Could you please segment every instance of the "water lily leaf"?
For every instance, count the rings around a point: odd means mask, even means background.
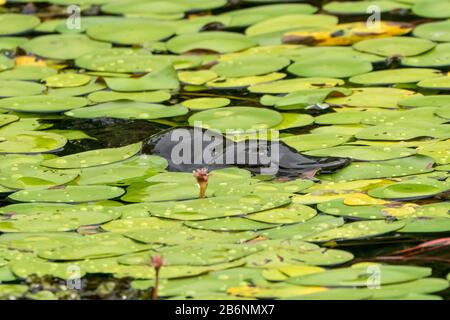
[[[60,74],[51,76],[43,79],[48,87],[64,88],[69,87],[78,87],[86,84],[90,82],[91,78],[88,76],[83,74],[67,73],[63,73],[65,74]]]
[[[406,180],[392,184],[376,188],[369,190],[368,194],[373,197],[385,199],[407,200],[411,200],[425,198],[436,195],[440,193],[444,192],[450,189],[450,183],[431,179],[416,179]]]
[[[15,115],[11,115],[5,114],[7,115],[2,114],[1,116],[0,114],[0,127],[1,127],[8,124],[16,121],[19,120],[19,117]]]
[[[450,163],[450,152],[449,148],[450,144],[450,140],[445,140],[447,141],[440,141],[422,145],[417,148],[417,153],[420,154],[428,156],[434,159],[436,163],[441,164],[446,164]]]
[[[146,120],[172,117],[186,114],[189,110],[181,105],[168,106],[157,104],[129,101],[114,101],[77,109],[66,112],[65,114],[71,117],[78,118],[100,118],[105,117],[121,119],[148,119]]]
[[[312,294],[313,293],[326,291],[327,289],[322,287],[312,286],[296,286],[283,283],[281,284],[268,285],[263,287],[253,286],[242,286],[232,287],[227,289],[227,293],[233,295],[233,296],[248,297],[265,299],[282,298]]]
[[[450,90],[450,76],[444,76],[440,77],[434,77],[425,79],[417,83],[417,86],[423,88],[433,89],[446,90]]]
[[[174,53],[184,53],[193,50],[207,50],[222,53],[228,53],[242,50],[257,45],[254,41],[244,35],[238,33],[217,31],[211,31],[209,32],[196,33],[179,35],[170,39],[166,44],[168,49],[169,50]]]
[[[45,95],[36,95],[32,96],[23,96],[0,99],[0,108],[7,110],[22,112],[47,113],[60,112],[83,107],[88,104],[88,100],[80,97],[64,97]]]
[[[381,62],[385,59],[377,55],[361,52],[356,50],[351,47],[338,46],[316,47],[309,47],[305,46],[294,50],[291,50],[285,55],[294,61],[300,61],[312,59],[316,58],[317,56],[321,56],[333,59],[335,58],[350,59],[365,61],[373,63]]]
[[[325,57],[319,56],[321,57],[310,58],[310,59],[298,61],[288,67],[288,72],[301,77],[322,77],[345,78],[372,71],[372,63],[362,60],[357,60],[353,58],[341,58]]]
[[[15,68],[4,71],[0,73],[0,79],[7,80],[40,80],[46,77],[56,74],[58,72],[54,69],[49,67],[35,66],[30,66],[24,65],[26,66],[16,66]]]
[[[226,196],[201,199],[173,202],[168,202],[154,203],[149,206],[150,213],[154,216],[179,220],[202,220],[220,217],[235,216],[240,216],[256,212],[272,209],[289,203],[289,199],[280,195],[272,196],[266,194],[262,195]]]
[[[63,147],[67,143],[67,139],[64,136],[49,132],[39,131],[8,131],[0,134],[0,153],[38,153],[55,151]]]
[[[230,104],[230,100],[227,98],[208,98],[204,97],[206,98],[196,98],[183,101],[181,104],[182,105],[192,110],[197,110],[212,109],[224,107]]]
[[[429,107],[448,108],[450,107],[450,96],[446,95],[430,95],[426,96],[415,96],[407,98],[398,102],[399,106],[411,108]]]
[[[280,114],[282,115],[283,119],[281,123],[274,127],[272,128],[275,130],[283,130],[287,129],[300,127],[307,126],[313,123],[314,122],[314,118],[312,116],[305,114],[285,113]]]
[[[11,80],[0,80],[0,97],[29,96],[37,94],[41,94],[45,90],[45,86],[35,83],[25,81]]]
[[[11,219],[0,221],[0,230],[3,232],[39,232],[66,231],[75,230],[81,226],[102,224],[117,218],[121,215],[119,211],[113,207],[93,206],[77,206],[73,207],[69,206],[62,209],[58,209],[54,211],[50,210],[52,209],[37,213],[20,214],[16,215]]]
[[[450,229],[450,218],[426,218],[406,219],[406,225],[401,229],[397,232],[406,233],[421,233],[444,232],[448,232]]]
[[[275,106],[276,109],[283,110],[292,110],[303,109],[307,107],[322,103],[327,97],[332,96],[343,96],[351,94],[351,90],[344,88],[329,89],[324,89],[305,90],[295,91],[284,96],[263,95],[260,100],[260,104],[268,106]]]
[[[295,14],[290,13],[288,14],[271,18],[257,23],[249,27],[245,31],[246,35],[251,36],[257,36],[262,34],[275,33],[283,33],[290,30],[297,29],[305,29],[323,26],[333,26],[337,24],[338,20],[335,16],[316,14],[315,15]]]
[[[102,229],[108,231],[121,233],[122,232],[132,231],[144,229],[146,230],[157,229],[164,229],[168,230],[180,227],[181,223],[177,221],[167,220],[162,219],[154,217],[146,217],[144,218],[134,218],[117,220],[106,223],[102,225]]]
[[[177,89],[179,85],[176,72],[172,66],[166,66],[139,78],[104,78],[107,85],[110,89],[117,91],[127,92],[140,91],[152,90],[171,89]]]
[[[321,233],[319,233],[305,239],[306,240],[314,242],[323,242],[334,241],[351,240],[371,237],[386,234],[398,230],[405,226],[405,222],[400,221],[394,222],[388,222],[381,220],[374,220],[370,221],[361,221],[349,223],[334,229],[327,230]]]
[[[426,1],[419,1],[415,2],[412,8],[412,12],[417,15],[421,17],[432,18],[450,18],[450,1],[446,0],[441,1],[439,0],[428,0]]]
[[[444,44],[439,44],[431,50],[422,54],[413,57],[409,57],[402,59],[402,65],[412,67],[445,67],[450,65],[450,44],[442,43]]]
[[[325,215],[319,215],[305,222],[284,226],[279,226],[270,230],[260,231],[259,234],[265,237],[272,239],[281,239],[302,240],[312,236],[326,230],[334,228],[340,226],[344,224],[344,219]]]
[[[356,88],[352,89],[353,93],[344,97],[329,97],[326,101],[327,103],[352,107],[377,108],[396,108],[399,101],[407,98],[421,95],[414,92],[414,91],[392,88]]]
[[[41,163],[43,166],[60,169],[81,168],[110,164],[116,162],[125,160],[137,154],[141,150],[142,144],[141,142],[117,148],[100,149],[83,152],[62,157],[46,160]]]
[[[450,41],[450,20],[441,21],[425,23],[418,26],[414,29],[413,34],[415,36],[421,38],[439,42],[446,42]]]
[[[386,37],[388,38],[370,39],[361,41],[353,45],[354,48],[360,51],[384,56],[388,57],[393,56],[399,56],[406,57],[419,55],[432,49],[436,45],[432,41],[410,37]],[[419,66],[405,63],[405,62],[415,58],[406,58],[402,60],[402,64],[410,66]]]
[[[256,54],[258,55],[253,55],[238,57],[230,60],[222,61],[212,67],[211,70],[221,77],[242,77],[262,75],[278,71],[290,64],[290,60],[284,57],[280,57],[266,54]]]
[[[179,71],[178,74],[178,79],[182,82],[186,84],[197,85],[202,85],[216,78],[217,78],[217,74],[214,72],[210,70],[196,70],[194,71]]]
[[[128,92],[102,91],[97,91],[89,94],[88,99],[94,102],[100,103],[104,102],[108,102],[120,100],[127,100],[141,102],[145,102],[156,103],[165,101],[170,99],[171,95],[168,91],[162,90],[157,91],[139,92]]]
[[[68,60],[69,59],[75,59],[83,55],[97,50],[106,49],[112,46],[108,43],[91,40],[86,35],[68,34],[63,35],[47,35],[36,37],[20,46],[26,51],[42,57],[54,59]]]
[[[363,15],[367,14],[367,8],[373,5],[378,7],[379,12],[389,12],[398,10],[403,9],[408,9],[411,7],[409,5],[392,1],[385,1],[359,1],[355,3],[349,1],[345,1],[341,2],[333,1],[324,5],[323,9],[332,14],[345,15]]]
[[[282,138],[281,140],[298,151],[303,151],[326,148],[342,144],[350,140],[351,136],[331,134],[304,134],[302,135],[298,135]]]
[[[237,131],[251,129],[264,129],[273,127],[282,122],[282,115],[275,111],[266,109],[251,107],[244,107],[241,106],[237,107],[228,107],[224,109],[215,109],[202,111],[191,116],[188,121],[190,125],[194,126],[198,121],[201,127],[209,129],[215,129],[224,132],[227,130]]]
[[[342,85],[344,83],[342,80],[331,78],[298,78],[296,79],[280,80],[265,84],[257,84],[249,87],[248,91],[255,93],[264,93],[271,94],[288,93],[301,90],[312,89],[327,88],[334,87],[338,85]]]
[[[140,244],[129,239],[116,234],[104,233],[106,234],[98,234],[84,237],[71,244],[72,245],[63,246],[49,250],[44,250],[39,252],[39,257],[51,260],[73,260],[92,259],[112,257],[145,250],[149,249],[149,245]]]
[[[334,181],[353,180],[367,179],[384,178],[405,176],[433,171],[432,166],[434,162],[431,158],[425,156],[417,155],[408,157],[383,161],[366,162],[352,163],[338,172],[330,175],[323,175],[323,178],[330,179]]]
[[[354,255],[343,250],[324,249],[305,251],[299,251],[278,249],[276,250],[264,250],[250,255],[245,258],[247,262],[247,267],[260,268],[275,268],[286,267],[296,265],[308,265],[327,266],[340,264],[352,260]]]
[[[26,189],[50,187],[65,184],[73,180],[78,176],[79,172],[78,170],[62,171],[49,169],[38,165],[21,163],[8,166],[2,167],[0,171],[0,183],[1,185],[10,189]]]
[[[172,36],[175,32],[175,28],[168,23],[139,20],[124,19],[105,24],[98,24],[87,27],[86,34],[91,38],[97,40],[111,42],[117,44],[121,44],[128,45],[148,43],[164,39]]]
[[[420,119],[415,121],[408,120],[400,121],[395,121],[366,128],[359,131],[354,136],[359,139],[374,140],[390,140],[394,141],[407,140],[420,137],[446,138],[450,138],[450,126],[442,124],[442,125],[431,122],[425,122]]]
[[[323,272],[305,275],[288,279],[287,282],[295,285],[318,286],[329,286],[352,287],[366,287],[370,280],[370,276],[374,273],[372,269],[368,267],[358,266],[354,266],[349,268],[334,269]],[[373,265],[380,270],[380,284],[381,286],[415,280],[431,275],[431,268],[395,265]]]
[[[385,85],[401,83],[416,83],[421,81],[427,79],[438,77],[442,75],[440,71],[435,69],[431,69],[407,68],[402,69],[384,70],[379,71],[375,71],[364,74],[354,76],[349,79],[350,82],[363,85],[368,85],[372,86],[377,85]]]
[[[13,60],[6,57],[7,56],[1,55],[0,56],[0,71],[2,71],[13,68],[15,64]]]
[[[309,151],[304,154],[315,156],[349,157],[356,160],[365,161],[376,161],[393,159],[405,157],[415,154],[414,150],[406,148],[390,147],[362,146],[337,146],[335,147],[322,149]]]
[[[384,219],[385,215],[381,211],[384,206],[378,205],[373,205],[355,206],[345,205],[342,199],[338,199],[319,203],[316,208],[320,211],[331,215],[362,219]]]
[[[197,221],[187,221],[183,224],[191,228],[207,230],[218,231],[254,231],[268,229],[276,227],[278,225],[259,222],[243,218],[235,217],[233,218],[227,217],[225,218],[220,218],[207,220]]]
[[[233,78],[223,78],[221,77],[207,82],[205,86],[215,89],[237,89],[255,85],[262,84],[282,79],[287,75],[284,73],[274,72],[276,73],[270,73],[265,75]]]
[[[0,26],[1,24],[0,33],[1,36],[7,35],[11,35],[15,34],[24,33],[34,28],[41,23],[38,17],[31,15],[20,14],[8,13],[3,13],[0,18]]]
[[[117,187],[101,186],[66,186],[63,188],[30,190],[19,191],[10,195],[9,198],[14,201],[25,202],[53,202],[72,203],[98,201],[110,199],[118,197],[125,192],[123,189]]]

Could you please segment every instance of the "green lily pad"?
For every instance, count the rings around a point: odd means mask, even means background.
[[[372,63],[362,60],[357,60],[352,58],[326,57],[319,56],[319,57],[312,58],[305,60],[298,61],[288,67],[289,72],[295,75],[303,77],[322,77],[345,78],[372,71]]]
[[[432,18],[450,18],[450,1],[446,0],[428,0],[426,1],[419,1],[415,2],[412,8],[412,12],[417,15],[421,17]]]
[[[9,198],[14,201],[25,202],[50,202],[73,203],[97,201],[110,199],[118,197],[125,192],[123,189],[117,187],[101,186],[66,186],[62,188],[47,189],[29,190],[25,190],[19,191],[10,195]]]
[[[383,57],[377,55],[361,52],[356,50],[351,47],[337,46],[321,46],[317,47],[301,47],[297,49],[289,51],[286,55],[293,61],[301,61],[306,60],[313,59],[319,56],[323,56],[332,59],[336,58],[349,59],[360,60],[369,62],[374,63],[384,61]]]
[[[450,108],[450,96],[446,95],[430,95],[426,96],[418,96],[407,98],[398,102],[399,106],[411,108],[430,107],[446,108]]]
[[[283,130],[292,128],[296,128],[310,125],[314,122],[314,118],[311,116],[306,114],[286,113],[281,113],[283,119],[281,123],[274,127],[272,128],[275,130]]]
[[[27,40],[27,38],[23,37],[18,37],[10,36],[12,37],[3,36],[2,37],[0,40],[0,50],[14,50],[20,45],[26,42]]]
[[[307,241],[318,242],[338,241],[347,240],[351,240],[371,237],[385,234],[390,233],[399,229],[405,226],[405,222],[400,221],[396,222],[388,222],[381,220],[375,220],[371,221],[361,221],[349,223],[334,229],[330,229],[318,234],[315,234],[314,236],[306,238]]]
[[[385,85],[403,83],[416,83],[422,80],[427,79],[438,77],[442,75],[439,70],[432,69],[406,68],[401,69],[385,70],[375,71],[368,73],[354,76],[349,79],[350,82],[363,85]]]
[[[20,46],[25,50],[36,55],[47,58],[64,60],[75,59],[83,55],[97,50],[106,49],[111,46],[109,43],[94,41],[83,35],[71,34],[64,35],[47,35],[36,37]]]
[[[168,91],[162,90],[157,91],[139,92],[127,92],[103,91],[99,91],[93,92],[88,95],[89,100],[97,103],[110,102],[120,100],[127,100],[132,101],[143,102],[156,103],[165,101],[170,99],[171,95]]]
[[[37,131],[12,131],[10,132],[0,133],[0,153],[38,153],[55,151],[63,147],[67,143],[67,139],[64,136],[49,132]]]
[[[21,163],[23,164],[15,164],[8,166],[2,167],[0,171],[0,183],[1,185],[10,189],[27,189],[49,187],[65,184],[73,180],[78,176],[79,172],[78,170],[66,171],[52,170],[38,165]]]
[[[254,231],[268,229],[273,228],[277,226],[276,224],[271,224],[254,221],[248,219],[235,217],[227,217],[225,218],[221,218],[213,219],[198,221],[186,221],[185,225],[191,228],[207,230],[220,231],[228,231],[226,232],[235,231]]]
[[[0,55],[0,71],[2,71],[13,68],[15,64],[14,60],[10,59],[3,55]]]
[[[337,146],[335,147],[322,149],[309,151],[304,154],[315,156],[323,156],[342,157],[346,157],[362,161],[376,161],[393,159],[405,157],[410,156],[416,153],[414,150],[406,148],[392,147],[361,146]]]
[[[117,91],[127,92],[140,91],[155,90],[168,89],[178,89],[179,84],[176,72],[172,66],[168,65],[163,67],[148,74],[139,78],[112,78],[104,78],[107,85],[110,89]]]
[[[339,2],[335,1],[328,3],[323,6],[323,9],[332,14],[345,15],[363,15],[367,14],[368,7],[372,6],[376,6],[381,13],[388,12],[399,10],[402,9],[407,9],[411,7],[406,4],[400,3],[393,1],[382,1],[361,1],[355,2],[347,1]]]
[[[342,144],[350,140],[351,136],[331,134],[303,134],[301,135],[290,136],[282,139],[281,140],[298,151],[304,151],[327,148]]]
[[[442,42],[446,42],[450,41],[450,19],[445,21],[431,22],[422,24],[416,27],[413,31],[414,36],[433,41]]]
[[[16,121],[20,118],[19,117],[15,115],[1,114],[0,117],[0,127]]]
[[[407,200],[426,198],[446,191],[450,189],[450,183],[443,182],[432,179],[413,179],[411,180],[407,180],[392,184],[372,189],[368,191],[368,194],[373,197],[386,199]]]
[[[163,229],[168,230],[181,227],[181,223],[178,221],[169,220],[161,219],[154,217],[145,217],[141,218],[134,218],[115,220],[102,225],[102,230],[109,231],[119,233],[125,233],[129,231],[144,230]]]
[[[290,64],[290,60],[284,57],[280,57],[269,55],[260,54],[256,55],[252,55],[239,57],[239,56],[234,59],[220,62],[212,67],[211,70],[221,77],[241,77],[261,75],[278,71]]]
[[[129,239],[116,234],[106,233],[104,234],[99,234],[84,237],[70,245],[64,246],[49,250],[44,250],[39,252],[39,257],[51,260],[70,260],[93,259],[111,257],[145,250],[150,248],[149,245],[140,244]]]
[[[417,83],[417,86],[422,88],[433,89],[446,90],[450,90],[450,76],[441,76],[443,77],[438,77],[428,78],[421,81]]]
[[[141,150],[142,144],[141,142],[117,148],[100,149],[83,152],[62,157],[46,160],[41,163],[44,166],[52,168],[64,169],[92,167],[93,166],[105,165],[120,161],[126,160],[135,155]]]
[[[27,32],[34,28],[40,24],[40,20],[37,16],[21,14],[7,13],[3,13],[0,17],[0,26],[1,24],[0,33],[1,36],[8,35],[18,34]]]
[[[303,222],[312,218],[317,214],[316,210],[307,206],[299,204],[289,204],[289,205],[273,209],[262,211],[246,216],[247,219],[268,223],[281,224],[290,224],[294,223]]]
[[[450,218],[417,218],[415,219],[410,219],[406,220],[406,225],[401,229],[397,232],[406,233],[425,233],[442,232],[446,232],[450,231]]]
[[[126,119],[153,119],[173,117],[186,114],[189,110],[181,105],[167,106],[157,104],[129,101],[116,101],[114,102],[109,102],[69,111],[65,113],[68,116],[76,118],[86,118],[86,119],[107,117],[111,118]]]
[[[248,214],[272,209],[289,203],[289,199],[278,195],[273,196],[267,195],[258,195],[233,196],[224,196],[205,199],[201,199],[173,202],[168,202],[154,203],[148,207],[152,215],[157,217],[181,220],[202,220],[220,217],[235,216],[240,216]]]
[[[449,147],[450,145],[450,141],[446,140],[447,141],[441,141],[435,142],[431,144],[426,144],[417,148],[417,152],[420,154],[428,156],[432,158],[439,164],[446,164],[450,163],[450,151]]]
[[[360,266],[352,266],[354,267],[329,270],[327,271],[290,278],[287,282],[295,285],[320,286],[359,287],[364,287],[371,283],[369,278],[374,276],[374,272],[372,268]],[[382,286],[410,281],[426,277],[431,275],[431,268],[422,267],[385,265],[374,265],[373,268],[376,267],[379,272],[380,285]]]
[[[222,53],[226,53],[238,51],[252,47],[256,45],[254,41],[244,35],[238,33],[218,31],[211,31],[209,32],[204,32],[180,35],[170,39],[166,44],[169,51],[176,53],[183,53],[194,50],[205,50]]]
[[[248,267],[265,268],[269,267],[272,268],[297,265],[301,265],[308,264],[306,265],[327,266],[340,264],[352,260],[353,256],[352,254],[342,250],[324,249],[306,251],[306,252],[282,249],[272,250],[264,250],[246,257],[247,265]]]
[[[141,20],[143,21],[137,21],[124,19],[124,20],[103,24],[98,24],[87,27],[86,34],[91,38],[97,40],[111,42],[117,44],[129,45],[138,44],[149,43],[167,38],[171,36],[175,33],[175,28],[169,24],[161,22],[156,22]]]
[[[312,89],[317,89],[334,87],[338,85],[341,85],[345,82],[339,79],[329,78],[298,78],[296,79],[292,79],[275,81],[270,83],[262,84],[258,84],[250,86],[248,90],[254,93],[264,93],[271,94],[288,93],[301,90]]]
[[[328,15],[317,14],[313,15],[301,14],[290,14],[292,13],[271,18],[257,23],[248,27],[245,31],[246,35],[254,37],[260,35],[273,33],[281,36],[285,32],[290,30],[314,28],[326,26],[330,26],[331,27],[337,24],[338,20],[336,17]]]
[[[47,113],[60,112],[83,107],[88,104],[88,100],[80,97],[64,97],[45,95],[36,95],[32,96],[23,96],[0,99],[0,108],[7,110],[22,112]]]
[[[74,230],[82,226],[89,225],[95,225],[104,223],[116,219],[120,216],[120,211],[119,211],[112,207],[92,206],[83,206],[85,207],[73,208],[67,208],[52,212],[47,209],[47,212],[14,215],[14,218],[0,221],[0,230],[7,233],[12,232],[40,232],[67,231]]]
[[[23,65],[25,66],[18,66],[12,69],[4,71],[0,73],[0,79],[5,80],[40,80],[49,76],[55,75],[58,72],[54,69],[49,67],[33,66]]]
[[[417,56],[411,57],[407,57],[402,60],[402,65],[410,67],[443,67],[450,66],[450,43],[443,43],[436,46],[436,47],[429,51]]]
[[[353,45],[354,48],[360,51],[384,56],[388,57],[393,56],[399,56],[406,57],[419,55],[432,49],[436,45],[432,41],[410,37],[389,37],[385,38],[371,39],[360,41]],[[416,65],[411,65],[404,62],[414,58],[406,58],[402,60],[402,64],[410,66],[418,66]]]
[[[63,73],[65,74],[60,74],[51,76],[43,79],[48,87],[60,88],[73,87],[78,87],[86,84],[89,83],[91,78],[89,76],[81,74],[67,73]]]
[[[230,104],[230,100],[226,98],[208,98],[204,97],[206,98],[196,98],[183,101],[181,104],[182,105],[192,110],[197,110],[212,109],[224,107]]]
[[[194,126],[198,122],[203,128],[220,130],[222,132],[229,130],[237,131],[251,129],[264,129],[273,127],[282,122],[282,116],[278,112],[271,110],[260,108],[238,106],[240,107],[229,107],[222,109],[214,110],[216,109],[202,111],[191,116],[188,121],[190,125]]]
[[[21,297],[28,291],[28,287],[27,285],[13,284],[0,284],[0,298],[3,299],[16,299]]]
[[[370,179],[396,177],[405,176],[433,171],[432,166],[434,162],[431,158],[425,156],[418,155],[397,159],[383,161],[365,162],[355,162],[335,173],[330,175],[324,175],[323,178],[330,179],[334,181]]]
[[[320,211],[331,215],[362,219],[385,219],[385,215],[381,211],[383,207],[380,205],[351,206],[344,204],[342,199],[333,200],[324,202],[317,204],[317,209]]]
[[[45,90],[45,86],[40,84],[25,81],[11,80],[0,80],[0,97],[28,96],[40,94]]]
[[[233,78],[216,78],[206,83],[207,87],[215,89],[238,89],[246,87],[270,82],[282,79],[287,75],[284,73],[274,72],[276,73],[270,73],[265,75]]]

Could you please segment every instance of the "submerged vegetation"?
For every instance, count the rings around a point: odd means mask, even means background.
[[[450,0],[331,1],[195,0],[0,0],[0,299],[433,299],[448,299],[449,286],[450,178]],[[235,161],[218,167],[205,160],[180,166],[171,157],[174,147],[167,134],[190,125],[212,130],[236,144],[257,139],[275,143],[280,152],[279,171],[272,174],[256,171],[262,165]],[[242,154],[255,152],[246,146]],[[192,160],[200,152],[193,148]],[[201,141],[200,154],[206,148]]]

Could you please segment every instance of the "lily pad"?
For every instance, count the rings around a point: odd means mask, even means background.
[[[433,41],[442,42],[446,42],[450,41],[450,19],[445,21],[431,22],[422,24],[416,27],[413,32],[414,36]]]
[[[0,133],[0,153],[39,153],[55,151],[63,147],[67,143],[67,139],[61,135],[49,132],[39,131],[22,131],[18,132],[12,131],[10,132]]]
[[[417,83],[417,86],[423,88],[433,89],[446,90],[450,90],[450,76],[444,76],[440,77],[436,77],[425,79]]]
[[[401,56],[406,57],[419,55],[432,49],[436,45],[432,41],[410,37],[386,37],[388,38],[371,39],[360,41],[353,45],[354,48],[360,51],[384,56],[388,57],[393,56]],[[402,59],[402,64],[410,66],[418,66],[416,65],[411,65],[404,62],[410,59]]]
[[[74,87],[78,87],[86,84],[89,83],[91,78],[89,76],[81,74],[65,73],[64,74],[60,74],[48,77],[43,79],[48,87],[59,88]]]
[[[45,90],[45,86],[43,85],[26,81],[12,80],[0,80],[0,97],[6,97],[27,96],[41,94]]]
[[[83,152],[62,157],[46,160],[41,163],[43,166],[60,169],[83,168],[95,166],[111,164],[112,163],[125,160],[137,154],[141,150],[142,144],[141,142],[118,148],[100,149]]]
[[[251,107],[245,107],[241,106],[239,107],[228,107],[224,109],[214,110],[216,109],[202,111],[191,116],[188,121],[193,127],[198,122],[202,128],[215,129],[224,132],[228,130],[238,132],[241,130],[256,129],[265,129],[273,127],[282,122],[282,115],[275,111],[266,109]]]
[[[416,153],[414,150],[406,148],[392,147],[361,146],[336,146],[336,147],[321,149],[317,150],[309,151],[304,154],[315,156],[322,156],[345,157],[351,158],[356,160],[365,161],[376,161],[393,159],[405,157],[410,156]]]
[[[5,35],[10,35],[24,33],[31,30],[40,24],[40,20],[37,16],[21,14],[7,13],[3,13],[0,17],[0,24],[1,26],[0,31],[0,35],[4,36]]]
[[[450,44],[446,43],[442,43],[444,44],[439,44],[431,50],[423,54],[412,57],[407,57],[402,60],[402,65],[412,67],[438,67],[436,68],[450,66]]]
[[[257,84],[249,87],[249,91],[255,93],[265,93],[269,94],[288,93],[301,90],[310,89],[316,89],[334,87],[338,85],[341,85],[345,82],[339,79],[329,78],[299,78],[297,79],[292,79],[275,81],[270,83],[264,84]]]
[[[64,97],[45,95],[35,95],[33,96],[25,96],[6,98],[0,100],[0,108],[7,110],[22,112],[45,113],[61,112],[83,107],[88,104],[88,100],[80,97]]]
[[[120,100],[127,100],[141,102],[157,103],[169,100],[171,96],[169,92],[164,90],[157,90],[159,91],[137,92],[127,92],[103,91],[99,91],[93,92],[88,95],[88,99],[94,102],[99,103],[115,101]]]
[[[52,203],[56,202],[67,203],[76,203],[98,201],[110,199],[118,197],[125,192],[123,189],[117,187],[103,186],[66,186],[62,188],[47,189],[29,190],[25,190],[19,191],[10,195],[9,198],[14,201],[25,202],[48,202]]]
[[[436,195],[440,193],[444,192],[450,189],[450,183],[443,182],[432,179],[411,179],[369,190],[368,194],[373,197],[387,199],[405,200],[409,200],[425,198]]]
[[[351,58],[344,58],[322,57],[317,57],[306,60],[298,61],[288,67],[288,71],[295,75],[303,77],[322,77],[345,78],[372,71],[372,63],[363,60],[359,60]]]
[[[351,136],[331,134],[304,134],[302,135],[298,135],[282,138],[281,140],[298,151],[304,151],[327,148],[342,144],[350,140]]]
[[[148,103],[129,101],[117,101],[113,102],[109,102],[87,107],[81,108],[64,113],[70,117],[79,118],[86,118],[86,119],[107,117],[121,119],[148,119],[146,120],[172,117],[186,114],[189,110],[187,108],[179,105],[169,106]]]
[[[224,231],[228,232],[233,231],[254,231],[268,229],[276,227],[276,224],[271,224],[254,221],[248,219],[236,217],[234,218],[227,217],[225,218],[220,218],[207,220],[197,221],[189,221],[185,222],[185,225],[191,228],[206,230],[220,231]]]
[[[183,53],[194,50],[205,50],[222,53],[226,53],[238,51],[249,48],[257,44],[250,38],[238,33],[217,31],[209,31],[211,32],[206,32],[187,34],[177,36],[171,39],[166,43],[168,50],[174,53]]]
[[[429,0],[425,1],[419,1],[415,2],[412,8],[412,12],[421,17],[432,18],[450,18],[450,1],[446,0]]]
[[[351,77],[349,80],[350,82],[363,85],[385,85],[401,83],[416,83],[422,80],[427,79],[438,77],[442,75],[439,70],[432,69],[406,68],[402,68],[404,69],[399,69],[376,71]]]
[[[83,35],[71,34],[64,35],[47,35],[36,37],[20,46],[25,50],[39,56],[47,58],[64,60],[71,59],[75,59],[83,55],[94,51],[108,48],[111,46],[109,43],[94,41]]]

